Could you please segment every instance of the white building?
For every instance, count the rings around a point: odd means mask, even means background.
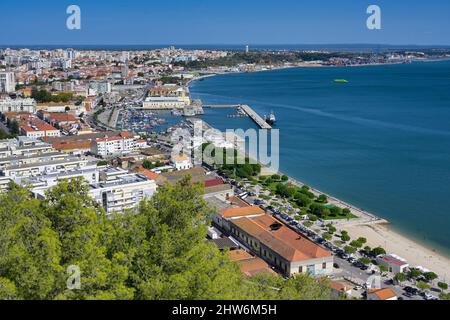
[[[406,270],[405,269],[409,267],[409,265],[406,260],[398,256],[392,254],[388,254],[388,255],[379,256],[376,260],[379,265],[383,265],[387,268],[389,272],[394,273],[402,273]]]
[[[143,175],[139,174],[124,173],[116,168],[110,168],[117,171],[117,175],[112,179],[110,174],[108,181],[101,181],[96,184],[90,184],[90,194],[97,203],[101,204],[108,214],[137,208],[140,202],[145,199],[150,199],[156,191],[157,187],[156,182],[147,178]]]
[[[21,135],[26,136],[26,137],[35,139],[45,137],[59,137],[60,135],[60,131],[46,122],[40,120],[38,121],[34,121],[34,122],[21,125],[20,128]]]
[[[62,173],[67,172],[73,170],[79,170],[93,164],[87,159],[82,159],[75,157],[67,157],[66,159],[54,161],[54,160],[33,163],[14,165],[4,169],[0,170],[3,176],[14,178],[22,178],[34,176],[42,174]]]
[[[176,170],[186,170],[191,169],[193,165],[192,164],[191,159],[187,156],[183,154],[181,154],[172,157],[171,161]]]
[[[55,151],[51,144],[48,144],[38,140],[27,138],[22,136],[15,139],[0,140],[0,159],[5,157],[18,156],[23,156],[25,155],[30,156],[43,153],[50,153]]]
[[[179,97],[147,97],[143,103],[143,108],[146,109],[151,109],[156,110],[167,109],[171,110],[172,109],[181,109],[185,107],[186,103],[183,98]]]
[[[120,136],[114,137],[110,137],[106,136],[102,138],[95,139],[92,144],[91,150],[92,154],[106,158],[123,155],[140,148],[145,145],[141,141],[136,139],[138,137],[133,134],[128,132],[121,132]]]
[[[10,178],[6,177],[1,177],[0,175],[0,194],[7,192],[9,183],[13,181]]]
[[[0,93],[7,93],[14,92],[15,90],[16,83],[15,82],[15,76],[14,72],[0,72]]]
[[[46,191],[57,185],[59,181],[68,179],[81,178],[89,185],[89,193],[92,198],[105,209],[108,214],[116,212],[123,212],[124,210],[137,208],[138,204],[144,199],[150,199],[156,191],[157,186],[155,182],[140,174],[128,173],[128,171],[118,168],[103,168],[92,164],[82,168],[77,168],[62,172],[43,173],[29,177],[18,177],[14,179],[16,183],[30,186],[31,190],[35,197],[41,198],[45,198]],[[0,187],[8,182],[6,178],[0,179]]]
[[[62,160],[67,158],[67,154],[56,151],[52,152],[36,154],[13,155],[5,157],[0,157],[0,170],[2,170],[12,166],[22,165],[34,163]]]
[[[93,81],[88,84],[88,88],[91,92],[93,90],[94,92],[98,94],[111,93],[112,89],[111,83],[107,81]]]
[[[0,100],[0,111],[1,113],[10,112],[26,112],[34,114],[36,111],[36,104],[35,100],[30,98],[22,99],[13,99],[8,98]]]

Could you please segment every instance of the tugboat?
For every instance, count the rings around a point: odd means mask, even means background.
[[[272,111],[267,115],[265,116],[265,120],[268,124],[272,125],[276,122],[276,118],[273,111]]]

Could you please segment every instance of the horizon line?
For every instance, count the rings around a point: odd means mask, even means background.
[[[61,43],[55,44],[0,44],[0,47],[25,47],[29,46],[54,47],[60,46],[64,47],[71,46],[138,46],[243,46],[241,47],[250,46],[369,46],[374,47],[378,46],[397,47],[450,47],[450,44],[402,44],[380,43],[360,43],[357,42],[353,43],[183,43],[168,43],[146,44],[124,44],[116,43],[106,44],[108,43],[100,44],[88,44],[84,43],[76,44],[65,44]]]

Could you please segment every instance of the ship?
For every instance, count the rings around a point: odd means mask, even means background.
[[[337,83],[348,83],[348,80],[342,79],[335,79],[334,82]]]
[[[276,122],[276,118],[273,111],[272,111],[267,115],[265,116],[265,120],[268,124],[272,125]]]

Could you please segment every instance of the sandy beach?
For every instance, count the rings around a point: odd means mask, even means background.
[[[389,253],[394,253],[407,260],[410,266],[421,266],[430,270],[438,274],[441,279],[450,280],[450,259],[422,245],[417,243],[410,239],[396,232],[389,228],[389,225],[376,223],[372,224],[359,224],[344,226],[341,228],[348,231],[351,238],[363,237],[367,238],[367,245],[374,247],[381,246]]]

